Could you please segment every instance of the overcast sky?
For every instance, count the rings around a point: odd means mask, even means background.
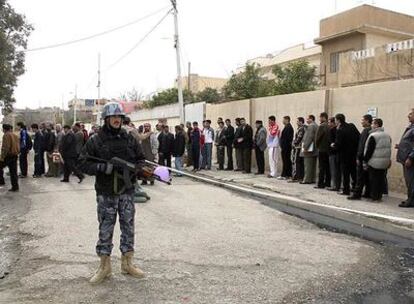
[[[120,93],[134,88],[145,94],[172,86],[176,75],[175,51],[173,47],[174,24],[172,16],[168,16],[164,21],[142,44],[115,66],[108,68],[137,43],[163,16],[168,9],[169,0],[154,0],[150,1],[124,0],[111,1],[107,0],[8,0],[18,12],[25,14],[28,20],[35,28],[29,40],[28,49],[80,38],[100,32],[132,21],[165,7],[163,11],[141,22],[119,31],[84,42],[59,48],[27,53],[26,62],[26,73],[21,77],[15,93],[17,101],[16,107],[60,106],[63,99],[66,107],[77,85],[79,98],[97,98],[97,72],[98,52],[102,57],[102,97],[108,98],[119,97]],[[335,0],[288,0],[178,0],[180,33],[182,46],[183,74],[187,74],[187,62],[192,61],[192,72],[207,76],[228,77],[235,68],[251,58],[274,52],[302,42],[310,42],[318,36],[320,19],[335,13]],[[408,14],[414,15],[414,0],[375,0],[375,5]],[[374,1],[337,0],[337,12],[365,3],[371,3]]]

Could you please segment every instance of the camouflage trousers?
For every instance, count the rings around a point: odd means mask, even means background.
[[[120,250],[123,254],[134,250],[134,229],[135,207],[133,200],[134,198],[133,194],[123,194],[121,195],[115,195],[111,196],[101,195],[97,195],[97,210],[99,226],[99,239],[96,246],[96,251],[99,256],[104,255],[110,255],[113,247],[113,234],[117,218],[117,214],[119,214],[119,220],[121,233],[120,242]]]

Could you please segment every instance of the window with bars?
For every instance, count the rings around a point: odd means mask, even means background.
[[[335,52],[330,54],[330,73],[337,73],[339,70],[339,60],[340,54],[339,52]]]

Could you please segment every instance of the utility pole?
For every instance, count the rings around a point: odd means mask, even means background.
[[[101,107],[100,103],[101,95],[101,55],[99,52],[98,57],[98,82],[97,87],[98,91],[98,95],[97,113],[97,121],[100,121]]]
[[[62,105],[61,103],[62,109],[62,128],[65,124],[64,115],[65,115],[64,104],[64,94],[62,94]]]
[[[188,62],[188,78],[187,83],[188,87],[188,91],[191,92],[191,62]]]
[[[179,106],[180,122],[185,125],[184,103],[182,85],[181,72],[180,51],[179,31],[178,30],[178,19],[177,0],[170,0],[172,4],[173,8],[174,17],[175,29],[175,47],[176,51],[177,71],[177,78],[178,100]]]
[[[74,115],[74,122],[75,124],[77,119],[76,114],[76,110],[78,98],[77,97],[77,85],[75,85],[75,91],[74,104],[73,109],[74,113],[73,117]]]

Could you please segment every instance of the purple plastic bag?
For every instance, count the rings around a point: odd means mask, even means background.
[[[170,174],[168,168],[163,166],[159,166],[154,170],[153,174],[159,177],[160,180],[166,182],[170,182]]]

